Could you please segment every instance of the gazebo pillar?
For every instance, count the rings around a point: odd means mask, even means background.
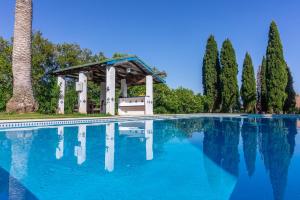
[[[116,77],[115,67],[111,66],[107,66],[106,69],[106,114],[115,115],[115,75]]]
[[[126,79],[121,79],[121,95],[123,98],[127,98],[127,86]]]
[[[58,85],[60,89],[59,99],[58,104],[58,114],[64,114],[64,106],[65,90],[65,78],[62,76],[58,76]]]
[[[146,99],[145,104],[146,102],[145,113],[147,115],[153,115],[153,77],[151,75],[147,75],[146,78]]]
[[[105,114],[106,112],[106,82],[101,82],[100,87],[100,113]]]
[[[80,72],[79,75],[79,81],[76,86],[76,90],[80,93],[78,93],[79,97],[78,99],[79,109],[79,113],[83,114],[87,114],[87,77],[86,73],[82,72]]]

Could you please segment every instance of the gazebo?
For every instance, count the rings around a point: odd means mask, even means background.
[[[88,113],[88,108],[87,85],[88,81],[92,81],[100,85],[100,113],[104,113],[112,115],[115,115],[115,91],[116,87],[120,88],[121,94],[118,104],[118,115],[153,115],[153,83],[165,83],[164,79],[157,75],[152,69],[139,58],[135,56],[129,56],[120,58],[106,60],[99,62],[64,68],[60,70],[54,71],[54,75],[58,77],[58,84],[60,88],[60,93],[58,105],[58,114],[64,114],[64,104],[66,80],[68,78],[76,79],[76,90],[78,93],[78,109],[79,113],[86,114]],[[146,96],[138,97],[127,97],[127,87],[130,86],[141,85],[146,83]]]

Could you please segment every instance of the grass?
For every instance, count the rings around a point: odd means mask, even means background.
[[[0,112],[0,120],[12,120],[31,119],[44,119],[67,118],[76,118],[95,117],[106,117],[110,115],[102,114],[78,114],[80,113],[68,114],[61,115],[57,114],[48,114],[34,113],[18,114],[14,113],[10,113]]]

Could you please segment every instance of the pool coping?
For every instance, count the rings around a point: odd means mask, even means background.
[[[223,113],[197,113],[193,114],[160,114],[150,115],[128,116],[117,116],[95,117],[69,118],[63,118],[41,119],[32,119],[4,120],[0,120],[0,130],[4,128],[19,128],[26,127],[49,126],[58,126],[76,124],[80,124],[103,123],[120,122],[129,121],[148,120],[181,119],[186,118],[209,117],[229,117],[233,118],[238,117],[260,117],[264,118],[283,117],[295,117],[300,118],[300,115],[276,115],[264,114],[260,115],[256,114],[245,114],[241,113],[237,114]]]

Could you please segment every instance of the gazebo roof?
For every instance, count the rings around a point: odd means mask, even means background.
[[[103,61],[92,63],[81,65],[69,67],[59,70],[54,71],[53,74],[57,76],[61,75],[64,76],[77,79],[80,72],[86,72],[88,75],[88,79],[97,82],[105,82],[106,78],[106,66],[114,66],[116,70],[116,83],[119,87],[121,79],[126,79],[128,86],[136,85],[140,85],[145,83],[145,75],[152,75],[155,83],[165,83],[165,80],[153,71],[151,67],[150,67],[144,62],[136,56],[129,56],[115,59],[108,59]]]

